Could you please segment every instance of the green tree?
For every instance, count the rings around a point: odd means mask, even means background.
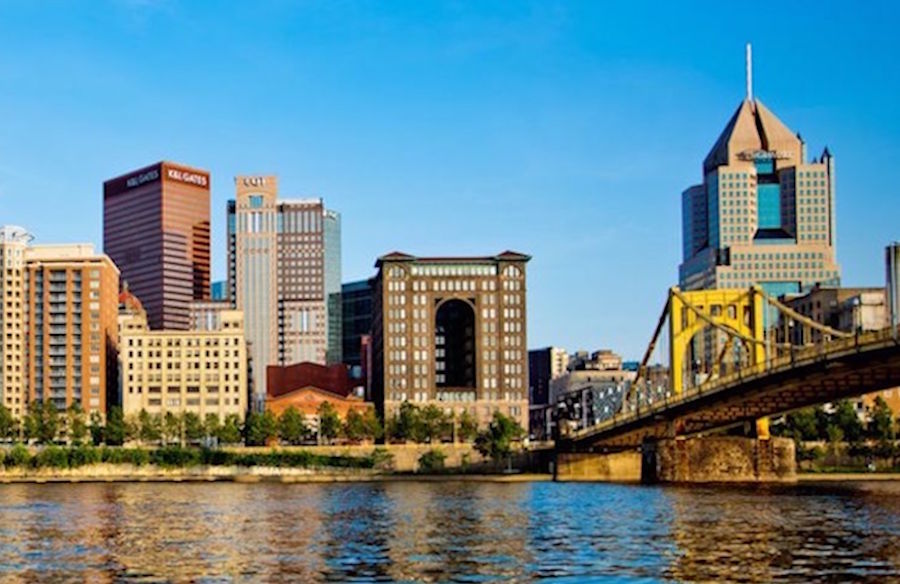
[[[93,445],[97,446],[103,443],[105,439],[106,429],[104,426],[101,414],[95,410],[90,414],[89,432],[91,437],[91,441]]]
[[[399,410],[393,419],[391,425],[391,438],[401,441],[423,442],[424,438],[423,424],[422,420],[421,411],[413,404],[405,400],[400,406]]]
[[[142,443],[152,443],[159,442],[162,437],[162,420],[158,414],[151,414],[142,408],[138,415],[138,435]]]
[[[123,433],[124,441],[129,443],[135,441],[139,441],[141,434],[141,423],[140,416],[135,414],[131,414],[124,419],[123,426]]]
[[[185,440],[190,443],[195,443],[201,440],[204,435],[204,430],[203,423],[198,414],[191,412],[183,413],[182,419],[183,431]]]
[[[841,400],[835,404],[835,410],[832,416],[832,423],[841,429],[844,437],[848,442],[855,443],[862,439],[863,435],[863,426],[852,403],[847,400]]]
[[[59,415],[53,402],[49,400],[45,400],[39,405],[38,413],[39,418],[37,437],[39,441],[44,444],[52,444],[58,436],[60,425]]]
[[[214,413],[207,413],[204,420],[203,429],[204,434],[207,438],[218,437],[221,430],[221,422],[219,416]]]
[[[484,457],[489,457],[497,463],[505,457],[509,462],[515,443],[525,435],[524,431],[514,419],[496,411],[488,428],[477,436],[475,447]]]
[[[26,443],[33,440],[37,441],[39,437],[42,420],[42,403],[38,400],[34,400],[28,403],[25,415],[23,419],[23,430]]]
[[[164,414],[162,425],[162,435],[164,443],[169,444],[181,441],[182,433],[182,418],[180,414],[169,411]]]
[[[362,415],[356,409],[350,409],[348,412],[344,421],[343,429],[344,435],[347,439],[353,442],[359,442],[363,440],[367,437]]]
[[[456,422],[457,430],[457,437],[460,441],[469,442],[476,438],[478,431],[478,425],[476,419],[468,410],[464,410],[458,417]]]
[[[236,414],[228,414],[216,435],[217,439],[224,444],[236,444],[240,442],[242,437],[241,428],[241,422],[239,416]]]
[[[67,431],[69,439],[73,445],[79,445],[83,444],[88,434],[88,429],[85,418],[85,414],[80,404],[74,401],[67,410]]]
[[[812,408],[806,408],[788,414],[785,419],[785,423],[787,434],[793,438],[797,442],[817,440],[819,437],[817,422],[816,411]]]
[[[875,400],[872,411],[868,430],[871,437],[882,443],[886,443],[893,442],[895,438],[895,432],[893,411],[884,399],[879,395]]]
[[[828,426],[827,431],[829,449],[832,459],[831,464],[837,464],[840,452],[840,446],[844,439],[844,433],[840,426],[833,424]]]
[[[120,445],[124,444],[126,436],[125,427],[125,421],[122,408],[118,406],[111,406],[108,411],[104,437],[106,444],[113,445]]]
[[[301,444],[305,439],[308,433],[303,414],[292,406],[284,410],[278,420],[278,436],[281,441],[285,443],[294,445]]]
[[[277,421],[273,413],[268,410],[262,413],[251,412],[246,419],[244,435],[247,445],[256,446],[261,446],[265,445],[271,440],[277,437]]]
[[[365,437],[373,441],[379,439],[383,436],[384,432],[382,424],[374,408],[370,407],[363,412],[362,416],[363,426],[365,430]]]
[[[428,404],[421,411],[421,441],[430,442],[440,441],[452,431],[452,421],[441,408],[433,404]]]
[[[341,419],[330,402],[322,402],[318,408],[319,426],[319,435],[329,443],[339,436],[341,429]]]
[[[5,439],[9,439],[13,438],[16,430],[16,421],[13,416],[11,411],[3,405],[0,405],[0,438]]]

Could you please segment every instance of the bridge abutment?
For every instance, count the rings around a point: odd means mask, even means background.
[[[796,480],[796,467],[794,441],[790,439],[774,437],[766,439],[749,437],[713,436],[714,437],[665,439],[645,443],[642,447],[642,461],[641,478],[643,483],[695,483],[718,482],[791,482]]]
[[[557,452],[555,478],[560,481],[588,481],[662,483],[771,482],[791,482],[796,480],[795,448],[792,439],[774,437],[766,439],[729,436],[715,436],[699,438],[669,438],[645,442],[640,450],[609,453],[587,452]]]

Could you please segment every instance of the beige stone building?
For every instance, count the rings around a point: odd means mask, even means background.
[[[146,315],[137,302],[121,302],[123,312],[119,319],[120,343],[121,394],[123,410],[126,415],[138,413],[143,409],[153,414],[193,412],[203,419],[209,414],[216,414],[222,421],[228,414],[237,414],[242,420],[248,408],[247,373],[247,352],[241,311],[225,310],[218,312],[214,328],[207,330],[173,331],[148,330]]]
[[[24,310],[26,301],[25,288],[25,251],[32,237],[24,228],[13,226],[2,226],[0,230],[0,264],[2,271],[0,278],[0,401],[17,419],[24,413],[27,401],[26,384],[27,370],[25,356],[26,344]]]
[[[419,406],[434,404],[449,412],[460,413],[466,409],[483,425],[488,423],[495,410],[515,418],[524,429],[528,427],[528,367],[526,335],[526,266],[530,256],[507,251],[496,256],[459,258],[422,258],[396,252],[380,257],[375,265],[379,270],[373,285],[373,400],[380,412],[390,418],[405,400]]]
[[[108,256],[95,252],[92,244],[33,245],[25,250],[26,278],[27,383],[29,400],[50,400],[60,411],[78,402],[86,413],[97,412],[105,416],[107,403],[116,393],[117,303],[119,284],[119,270]]]

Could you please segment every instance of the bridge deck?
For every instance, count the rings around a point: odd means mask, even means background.
[[[900,386],[900,340],[895,330],[887,329],[831,342],[826,345],[797,350],[788,356],[746,368],[675,396],[637,407],[632,411],[623,411],[597,425],[571,434],[559,440],[563,450],[603,449],[612,450],[639,446],[644,439],[680,435],[693,435],[725,428],[767,416],[780,414],[804,407],[892,387]]]

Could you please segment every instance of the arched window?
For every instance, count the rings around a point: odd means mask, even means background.
[[[521,276],[521,270],[514,266],[507,266],[503,271],[503,275],[508,278],[517,278]]]
[[[473,308],[467,303],[461,300],[449,300],[438,308],[435,318],[435,341],[436,387],[461,387],[476,388],[475,340],[475,314]]]

